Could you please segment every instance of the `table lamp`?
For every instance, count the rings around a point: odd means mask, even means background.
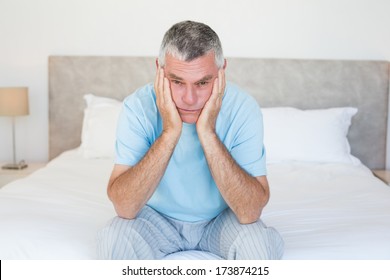
[[[15,138],[15,117],[18,116],[29,115],[28,94],[28,88],[24,87],[14,87],[12,88],[0,88],[0,116],[8,116],[12,117],[12,128],[13,150],[13,163],[2,166],[3,169],[22,169],[27,167],[27,164],[23,160],[18,163],[16,161]]]

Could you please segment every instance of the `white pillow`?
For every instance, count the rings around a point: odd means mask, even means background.
[[[113,158],[115,155],[115,145],[117,121],[121,108],[122,103],[119,101],[114,99],[103,97],[99,97],[92,94],[88,94],[83,97],[86,100],[87,106],[84,111],[84,116],[81,139],[81,151],[84,157],[89,158]]]
[[[329,163],[344,163],[357,164],[361,162],[350,154],[350,146],[347,139],[347,135],[351,122],[352,117],[357,113],[357,109],[349,107],[312,110],[301,110],[289,107],[278,107],[274,108],[262,108],[264,127],[264,142],[267,153],[267,162],[270,163],[290,161],[299,161]]]

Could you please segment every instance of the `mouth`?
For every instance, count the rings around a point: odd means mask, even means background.
[[[180,112],[189,113],[195,113],[200,111],[202,109],[185,109],[177,107],[177,108]]]

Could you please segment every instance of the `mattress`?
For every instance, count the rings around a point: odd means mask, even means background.
[[[284,259],[312,260],[331,259],[390,259],[390,188],[378,179],[364,165],[334,164],[314,164],[298,162],[268,164],[268,175],[271,191],[271,198],[262,215],[263,221],[280,232],[285,242]],[[13,182],[3,187],[0,191],[0,259],[30,259],[47,260],[51,259],[66,260],[96,259],[96,234],[116,213],[106,194],[106,187],[113,165],[113,159],[85,159],[77,148],[64,153],[52,161],[45,167],[25,178]],[[186,252],[167,257],[172,259],[213,258],[212,256],[195,252]]]

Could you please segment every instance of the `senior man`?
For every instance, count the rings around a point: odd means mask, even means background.
[[[144,86],[126,98],[118,122],[116,146],[116,161],[108,185],[108,194],[118,214],[99,234],[99,254],[101,259],[161,259],[172,253],[188,250],[199,250],[209,252],[226,259],[280,259],[283,252],[283,241],[276,230],[265,226],[259,218],[269,199],[269,187],[266,175],[265,150],[263,144],[263,128],[261,111],[255,100],[235,85],[225,82],[225,70],[227,65],[218,35],[206,24],[185,20],[174,25],[166,32],[161,45],[159,57],[156,61],[157,71],[154,83]]]

